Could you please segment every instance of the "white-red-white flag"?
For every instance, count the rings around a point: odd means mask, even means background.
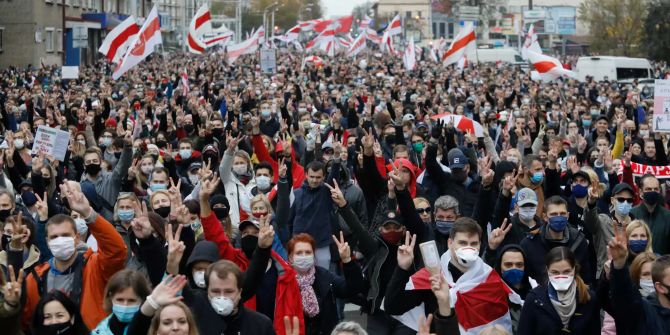
[[[402,24],[401,19],[399,14],[397,14],[390,22],[385,31],[389,33],[390,37],[391,36],[397,35],[402,33]]]
[[[114,72],[112,76],[115,81],[130,69],[138,64],[152,53],[153,53],[156,46],[162,44],[162,37],[160,29],[160,22],[157,10],[157,5],[154,5],[153,9],[151,10],[139,32],[134,39],[123,58]]]
[[[370,26],[372,22],[372,18],[370,18],[366,13],[363,18],[360,20],[359,27],[359,31],[366,31]]]
[[[499,274],[488,265],[480,258],[475,259],[474,264],[455,282],[448,269],[451,258],[451,251],[447,250],[442,256],[440,261],[443,274],[450,287],[450,304],[455,309],[461,335],[474,335],[479,334],[481,330],[494,325],[500,325],[511,333],[512,329],[511,318],[509,311],[508,299],[517,304],[523,304],[522,298],[504,283]],[[411,276],[406,286],[406,290],[430,290],[430,274],[428,270],[423,268]],[[404,315],[404,318],[395,317],[411,328],[416,329],[405,320],[414,320]],[[423,313],[423,308],[415,309],[410,312]]]
[[[566,70],[558,59],[529,50],[527,50],[527,55],[529,60],[533,65],[539,76],[542,81],[551,81],[561,77],[566,78],[576,78],[576,73],[570,70]]]
[[[227,62],[230,64],[234,63],[236,59],[243,55],[255,53],[261,43],[261,39],[264,35],[264,31],[263,27],[261,27],[252,34],[249,38],[239,43],[232,45],[227,46],[225,50],[227,57]]]
[[[467,57],[465,54],[457,63],[457,68],[459,71],[463,71],[467,66],[468,68],[469,61],[468,63]]]
[[[137,24],[135,17],[131,15],[108,33],[98,51],[106,56],[104,57],[111,62],[118,63],[126,52],[128,47],[139,32],[140,28]]]
[[[221,44],[224,44],[231,41],[234,34],[232,31],[225,31],[209,37],[205,37],[203,40],[207,47],[208,48]]]
[[[183,70],[185,71],[181,73],[181,85],[184,97],[185,96],[189,95],[190,89],[188,76],[186,70]]]
[[[334,30],[336,34],[345,34],[350,32],[353,21],[353,15],[347,16],[332,20],[333,19],[319,20],[313,25],[313,30],[320,33],[328,29]]]
[[[366,48],[366,38],[365,33],[361,33],[353,42],[349,47],[346,54],[349,57],[353,57],[360,53],[360,52]]]
[[[541,54],[542,52],[541,48],[539,44],[537,35],[535,32],[534,26],[535,25],[531,24],[527,33],[525,39],[524,43],[521,49],[521,55],[524,60],[528,60],[527,51],[529,50]]]
[[[380,49],[382,53],[386,52],[394,56],[396,55],[395,50],[393,46],[393,43],[392,36],[390,35],[388,30],[386,30],[383,35],[381,39],[380,45]]]
[[[403,63],[405,67],[406,70],[409,71],[413,70],[416,66],[416,51],[414,42],[413,37],[410,37],[409,43],[408,44],[404,52],[403,59]]]
[[[476,38],[474,30],[474,26],[472,22],[466,22],[464,26],[455,38],[451,44],[449,48],[442,57],[442,62],[444,66],[447,66],[454,63],[458,62],[469,51],[476,49]]]
[[[284,36],[284,41],[289,42],[298,39],[301,31],[301,29],[300,25],[297,25],[287,31]]]
[[[376,34],[378,33],[373,29],[371,28],[368,28],[365,32],[366,39],[375,44],[380,45],[382,41],[382,37]]]
[[[205,3],[196,12],[190,23],[186,43],[190,52],[192,53],[199,54],[203,53],[207,49],[207,45],[203,40],[203,36],[206,34],[211,33],[212,29],[210,12],[207,4]]]

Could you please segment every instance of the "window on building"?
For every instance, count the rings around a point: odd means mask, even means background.
[[[45,35],[44,33],[45,38],[44,42],[45,42],[46,51],[49,52],[54,52],[54,28],[45,28]]]
[[[63,34],[62,29],[56,29],[55,36],[55,48],[57,52],[63,52],[63,47],[62,43],[63,39]]]
[[[417,16],[420,18],[422,18],[422,12],[421,11],[417,11]]]
[[[445,37],[445,24],[444,22],[440,22],[439,25],[440,25],[439,36],[440,37]]]
[[[454,37],[454,23],[448,23],[448,31],[447,38],[449,39],[453,39]]]
[[[432,28],[432,34],[434,37],[435,39],[435,37],[439,37],[438,32],[438,24],[435,22],[433,22],[432,25],[431,30]]]

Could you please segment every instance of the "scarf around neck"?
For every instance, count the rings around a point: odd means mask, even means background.
[[[315,293],[313,286],[312,286],[315,280],[315,267],[312,267],[309,271],[303,274],[297,271],[297,280],[299,285],[302,301],[303,309],[307,316],[311,318],[319,314],[319,307],[318,300]]]
[[[550,283],[550,293],[550,300],[553,306],[560,318],[563,324],[564,328],[568,327],[570,320],[574,313],[576,309],[576,288],[577,286],[574,280],[567,291],[556,291]]]

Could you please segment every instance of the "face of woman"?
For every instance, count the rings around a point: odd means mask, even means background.
[[[313,256],[314,254],[311,244],[304,242],[299,242],[295,244],[295,246],[293,252],[289,257],[292,262],[293,257],[298,256]]]
[[[58,324],[67,322],[71,320],[71,316],[64,306],[58,301],[54,300],[45,304],[44,309],[44,318],[43,325],[48,326],[54,324]]]
[[[134,209],[134,201],[130,199],[123,199],[118,201],[118,209],[121,210],[127,210]]]
[[[574,276],[575,274],[575,268],[570,265],[570,263],[565,260],[561,260],[550,265],[547,272],[549,276],[566,275]]]
[[[640,280],[651,279],[652,279],[651,273],[652,267],[653,262],[645,262],[641,267],[640,276]]]
[[[646,231],[643,227],[639,227],[633,230],[628,238],[630,240],[647,240],[648,238]]]
[[[189,326],[188,321],[186,315],[181,307],[175,305],[171,305],[164,308],[161,313],[160,316],[159,324],[156,335],[189,335]]]
[[[115,293],[112,297],[112,302],[114,305],[127,306],[135,306],[140,304],[141,300],[139,296],[135,292],[132,287],[128,287]]]
[[[268,213],[268,209],[264,202],[262,201],[258,201],[253,204],[251,209],[254,216],[260,215],[264,215]]]
[[[152,205],[153,209],[157,209],[161,207],[170,207],[170,200],[167,195],[161,194],[157,194],[154,198],[152,202]]]

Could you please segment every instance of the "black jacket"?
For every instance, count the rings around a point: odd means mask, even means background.
[[[426,170],[430,175],[433,181],[438,188],[440,195],[450,195],[459,200],[459,208],[461,216],[465,216],[474,218],[478,218],[477,207],[479,198],[480,184],[478,178],[466,186],[462,183],[455,182],[451,177],[451,174],[444,172],[437,162],[437,146],[433,144],[429,144],[426,153]]]
[[[601,333],[600,326],[600,306],[598,298],[594,291],[590,290],[589,292],[591,299],[585,304],[577,303],[576,309],[572,317],[569,322],[568,329],[565,331],[561,320],[550,300],[547,286],[539,286],[527,294],[521,314],[517,335],[550,335],[565,334],[598,335]]]

